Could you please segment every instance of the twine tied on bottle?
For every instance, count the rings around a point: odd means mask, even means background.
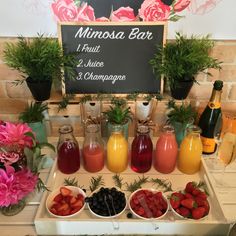
[[[154,131],[156,128],[156,124],[152,121],[150,117],[146,118],[148,119],[142,120],[137,120],[137,124],[138,126],[143,125],[148,126],[149,129]]]
[[[101,119],[102,121],[101,117],[92,117],[89,115],[85,121],[85,124],[88,125],[93,124],[97,124],[97,125],[101,124]]]

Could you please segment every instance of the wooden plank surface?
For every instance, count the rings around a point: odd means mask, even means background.
[[[1,236],[36,236],[37,234],[34,226],[22,225],[16,225],[12,224],[11,226],[5,225],[0,225]]]

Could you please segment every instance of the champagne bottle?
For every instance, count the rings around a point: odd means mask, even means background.
[[[202,131],[201,136],[202,143],[203,145],[203,154],[212,154],[214,153],[216,149],[216,145],[214,137],[216,133],[220,133],[222,121],[221,101],[221,97],[223,85],[223,81],[217,79],[214,83],[212,94],[207,106],[201,115],[199,120],[199,124],[198,124]]]

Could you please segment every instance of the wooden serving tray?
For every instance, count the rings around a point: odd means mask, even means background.
[[[225,217],[219,202],[219,198],[212,182],[211,174],[203,158],[200,171],[193,175],[186,175],[176,169],[170,174],[165,175],[158,172],[153,168],[148,172],[144,174],[145,177],[171,180],[173,190],[183,189],[188,181],[194,181],[198,182],[201,180],[207,184],[210,195],[208,199],[211,205],[211,209],[207,218],[202,220],[183,220],[176,217],[171,211],[163,218],[154,222],[150,220],[143,220],[135,218],[131,219],[127,218],[128,209],[118,218],[114,219],[115,223],[119,225],[119,229],[114,229],[112,220],[95,218],[90,213],[87,207],[87,205],[80,215],[70,218],[63,219],[51,217],[47,212],[45,205],[46,199],[49,193],[45,192],[43,196],[34,221],[37,233],[40,235],[99,235],[106,234],[110,235],[125,234],[150,234],[154,235],[161,234],[178,235],[227,235],[230,224]],[[76,178],[80,186],[84,186],[87,195],[90,195],[89,187],[91,177],[97,177],[98,175],[102,175],[106,187],[116,186],[112,178],[113,174],[105,166],[102,171],[94,174],[86,172],[81,164],[80,170],[71,175],[62,174],[57,168],[56,160],[50,174],[48,184],[50,191],[62,185],[65,178]],[[143,174],[134,173],[128,166],[127,170],[120,174],[124,182],[130,183],[139,178],[143,177]],[[146,188],[155,188],[152,184],[149,183],[142,186]],[[130,193],[125,191],[128,200]]]

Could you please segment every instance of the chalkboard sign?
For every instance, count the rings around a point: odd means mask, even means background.
[[[152,71],[149,61],[153,56],[156,49],[156,45],[163,45],[166,38],[166,23],[146,23],[142,22],[126,23],[103,22],[95,23],[89,22],[88,24],[61,24],[59,33],[65,53],[78,52],[79,62],[77,66],[77,75],[76,80],[69,80],[65,73],[65,93],[76,94],[91,93],[89,94],[100,93],[130,93],[134,92],[145,93],[156,93],[160,91],[160,80],[156,79]]]

